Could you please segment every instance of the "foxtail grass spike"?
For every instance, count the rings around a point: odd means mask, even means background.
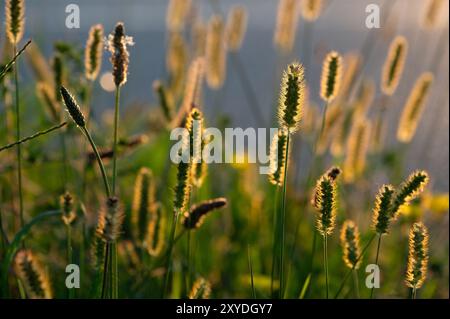
[[[407,286],[415,290],[416,289],[421,288],[426,278],[428,262],[428,243],[429,239],[428,230],[422,222],[414,223],[410,230],[409,237],[409,249],[407,269],[405,282]]]
[[[287,148],[287,133],[285,130],[279,129],[277,134],[273,138],[271,143],[270,152],[270,168],[269,181],[273,184],[279,187],[283,186],[284,177],[285,171],[284,173],[285,161],[288,161],[286,152]]]
[[[294,132],[298,129],[304,107],[305,89],[305,82],[303,65],[296,63],[294,63],[289,65],[286,71],[284,71],[282,81],[279,100],[278,113],[278,118],[279,126],[290,133]]]
[[[206,79],[209,87],[213,89],[218,89],[222,87],[225,80],[226,72],[226,61],[227,63],[225,45],[225,31],[223,19],[219,15],[214,15],[209,21],[206,39],[206,47],[205,51],[206,63]]]
[[[322,10],[323,5],[322,0],[302,0],[301,3],[302,3],[301,12],[303,18],[308,21],[314,21],[318,19]]]
[[[14,268],[15,272],[20,279],[21,283],[24,285],[27,296],[32,299],[52,299],[52,291],[49,279],[44,269],[30,250],[22,250],[17,253],[15,259],[15,263]]]
[[[232,52],[235,52],[239,50],[242,44],[243,40],[245,36],[247,25],[247,12],[245,6],[238,5],[233,7],[230,11],[227,19],[226,36],[227,49]]]
[[[335,51],[330,51],[325,58],[322,68],[321,83],[321,89],[320,94],[322,99],[328,102],[332,102],[339,92],[341,83],[342,71],[342,57]]]
[[[166,217],[165,212],[161,204],[157,203],[154,207],[147,226],[147,230],[145,244],[146,248],[148,252],[151,256],[155,257],[160,255],[163,249],[165,241],[166,221]]]
[[[173,116],[173,109],[171,104],[169,103],[167,93],[165,88],[161,81],[157,80],[156,79],[153,83],[153,89],[156,94],[157,94],[159,102],[159,104],[167,121],[171,121]]]
[[[191,165],[190,161],[185,159],[186,158],[181,158],[178,164],[177,175],[177,183],[174,190],[175,192],[174,204],[174,208],[177,214],[184,213],[187,207],[189,197],[191,188]]]
[[[295,0],[280,0],[279,2],[274,37],[273,41],[276,48],[282,52],[285,53],[292,51],[295,42],[297,26],[298,22],[299,10],[299,1]]]
[[[125,35],[125,31],[124,24],[120,22],[116,24],[116,25],[113,33],[108,36],[108,49],[111,53],[111,57],[110,59],[113,69],[112,73],[114,78],[114,82],[117,87],[123,86],[127,80],[129,61],[129,54],[127,46],[134,44],[132,38]]]
[[[68,192],[65,193],[65,194],[60,197],[60,204],[62,213],[62,219],[65,225],[71,225],[74,221],[76,218],[76,214],[74,210],[74,199],[72,195]]]
[[[25,0],[6,0],[5,4],[6,28],[6,32],[9,42],[14,45],[18,44],[22,38],[24,32],[25,22]]]
[[[370,122],[366,119],[359,119],[354,123],[348,138],[346,150],[346,156],[344,166],[344,180],[347,182],[353,182],[357,178],[361,176],[364,171],[366,164],[366,160],[370,139],[371,127]]]
[[[392,204],[395,193],[395,188],[391,185],[383,185],[380,189],[376,197],[375,206],[373,210],[372,221],[372,227],[378,234],[382,235],[388,233],[389,227],[392,220],[391,211]]]
[[[114,243],[119,237],[121,233],[124,219],[124,215],[123,210],[121,206],[117,197],[109,197],[107,200],[105,205],[100,212],[98,221],[98,225],[97,229],[103,240],[108,243]]]
[[[337,189],[336,180],[335,180],[326,174],[324,174],[317,182],[315,189],[314,202],[314,206],[317,211],[316,227],[318,231],[322,236],[331,235],[334,229],[335,225],[336,213],[337,207]]]
[[[187,141],[189,146],[190,160],[192,164],[197,164],[201,163],[201,159],[203,126],[203,114],[197,108],[193,108],[188,115],[185,126],[189,134],[189,141]]]
[[[394,94],[398,85],[403,72],[405,62],[408,50],[408,43],[405,37],[401,36],[397,36],[390,45],[388,53],[385,61],[383,67],[381,77],[381,89],[384,94],[390,96]]]
[[[430,90],[433,80],[433,75],[428,72],[421,75],[417,80],[409,96],[402,113],[397,132],[397,139],[404,143],[410,142],[414,136],[423,112]]]
[[[422,26],[427,29],[432,29],[436,27],[438,25],[439,21],[439,15],[443,10],[442,6],[446,3],[442,0],[428,0],[428,2],[426,5],[425,13],[421,22]]]
[[[358,227],[354,222],[350,220],[346,220],[343,225],[341,231],[340,238],[343,251],[343,259],[347,267],[354,269],[358,269],[360,265],[361,261],[360,256],[361,258],[359,231]]]
[[[167,29],[171,32],[179,32],[183,30],[186,23],[186,19],[187,19],[191,9],[192,4],[192,0],[170,0],[168,5],[166,17],[166,23]]]
[[[399,187],[395,195],[394,201],[393,201],[391,214],[394,219],[401,213],[404,208],[409,205],[409,203],[420,195],[423,191],[427,185],[429,181],[429,177],[427,172],[423,171],[417,170],[410,175]]]
[[[67,109],[70,115],[73,120],[79,127],[84,128],[86,125],[85,119],[83,114],[82,113],[80,108],[73,96],[68,92],[66,88],[62,86],[60,89],[60,91]]]
[[[135,239],[141,242],[143,241],[146,233],[146,228],[151,217],[152,216],[155,203],[155,196],[154,194],[155,190],[152,172],[147,168],[144,167],[140,169],[135,182],[134,193],[131,215],[132,232]]]
[[[188,297],[190,299],[208,299],[210,296],[211,290],[211,286],[209,282],[203,278],[198,278],[194,283]]]
[[[227,205],[227,200],[224,198],[217,198],[210,200],[204,201],[198,204],[191,207],[190,211],[185,213],[184,216],[183,224],[186,229],[195,229],[199,228],[202,224],[204,219],[208,214],[214,210],[219,209]]]
[[[104,43],[104,32],[103,27],[100,23],[91,27],[89,33],[88,39],[86,44],[84,60],[85,70],[85,76],[87,80],[93,81],[96,79],[100,71],[101,67],[103,51]]]

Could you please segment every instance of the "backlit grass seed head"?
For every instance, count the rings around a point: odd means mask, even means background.
[[[392,185],[383,185],[380,189],[376,197],[375,202],[375,206],[373,210],[372,221],[372,227],[377,233],[382,234],[387,234],[389,226],[392,220],[391,212],[391,208],[394,196],[395,190]]]
[[[73,96],[68,92],[66,88],[62,86],[60,89],[63,100],[70,115],[73,120],[78,126],[82,128],[86,126],[84,115],[83,115],[79,106]]]
[[[166,19],[166,25],[168,30],[172,32],[178,32],[183,30],[186,23],[186,20],[190,12],[192,3],[191,0],[170,0],[167,8]]]
[[[191,162],[194,163],[200,163],[201,159],[202,144],[203,122],[204,120],[202,112],[198,109],[194,107],[189,113],[186,120],[185,126],[189,134],[189,143]]]
[[[106,242],[111,243],[115,242],[119,237],[121,233],[124,219],[124,215],[123,210],[121,206],[117,197],[108,198],[105,206],[101,211],[99,215],[97,230],[102,239]]]
[[[113,33],[108,36],[108,50],[110,51],[111,55],[110,61],[113,69],[112,72],[116,88],[125,84],[127,80],[129,61],[129,53],[127,47],[133,45],[134,43],[132,38],[125,35],[125,31],[124,24],[120,22],[116,24]]]
[[[190,64],[188,72],[187,79],[184,90],[184,95],[182,103],[182,110],[187,112],[183,114],[184,117],[186,113],[189,113],[192,109],[200,104],[200,101],[202,90],[204,74],[204,58],[199,57],[194,60]]]
[[[383,67],[381,77],[381,88],[382,92],[386,95],[393,95],[398,85],[403,72],[404,66],[406,59],[408,48],[408,43],[405,37],[401,36],[397,36],[390,45],[388,53],[385,61]]]
[[[246,33],[247,25],[247,12],[245,7],[240,5],[232,7],[229,13],[227,20],[226,33],[226,37],[227,49],[232,52],[235,52],[239,50],[241,46]]]
[[[280,92],[278,111],[278,117],[279,127],[285,129],[290,133],[295,132],[298,128],[302,115],[304,105],[305,93],[305,88],[304,69],[302,64],[292,63],[287,68],[283,74]]]
[[[147,168],[144,167],[140,169],[135,181],[134,192],[131,215],[132,232],[135,239],[140,241],[144,240],[147,225],[153,211],[155,203],[155,194],[154,196],[155,189],[152,172]]]
[[[166,227],[166,216],[162,206],[157,203],[150,218],[147,227],[146,239],[145,244],[147,250],[150,255],[154,257],[160,255],[164,246],[165,233]]]
[[[269,181],[273,184],[281,187],[283,183],[285,171],[284,172],[285,165],[287,158],[287,152],[286,154],[287,146],[287,133],[285,130],[279,129],[277,134],[273,136],[270,149],[270,168]]]
[[[177,171],[177,182],[174,190],[175,194],[174,201],[174,208],[176,214],[184,213],[186,210],[190,194],[191,186],[191,162],[181,159],[178,164]]]
[[[337,200],[337,188],[336,181],[329,176],[325,174],[318,180],[316,184],[314,198],[314,206],[317,211],[316,227],[319,232],[322,236],[331,235],[334,229],[335,225],[336,212]]]
[[[172,79],[171,81],[174,82],[179,79],[183,79],[185,75],[185,71],[188,58],[187,46],[185,41],[181,34],[177,33],[174,33],[170,35],[168,43],[166,62],[167,69]]]
[[[278,7],[277,17],[274,35],[274,44],[276,48],[285,53],[292,51],[294,44],[295,40],[298,21],[299,12],[299,1],[295,0],[280,0]]]
[[[226,198],[218,198],[214,199],[208,200],[193,206],[189,211],[184,214],[183,224],[186,229],[197,229],[201,226],[203,222],[205,217],[214,210],[219,209],[226,206],[227,202]]]
[[[321,89],[320,94],[322,99],[328,102],[330,102],[336,97],[339,92],[341,83],[342,71],[342,59],[340,55],[336,51],[332,51],[328,53],[323,63],[322,69],[321,82]]]
[[[171,121],[173,116],[173,108],[171,103],[169,103],[168,97],[166,89],[161,81],[157,80],[156,79],[153,83],[153,89],[157,96],[159,101],[158,105],[159,104],[165,117],[167,121]]]
[[[26,293],[28,298],[35,299],[52,299],[52,292],[51,288],[50,281],[44,269],[30,250],[20,250],[15,257],[14,269],[16,274],[25,288]]]
[[[46,112],[52,121],[58,122],[60,118],[60,106],[57,102],[54,95],[54,90],[47,83],[43,82],[38,82],[36,85],[36,93],[38,97],[45,106],[46,108]],[[60,96],[59,91],[57,96]]]
[[[65,193],[65,194],[60,197],[60,205],[62,213],[62,219],[64,223],[64,224],[68,225],[72,224],[76,217],[76,213],[74,211],[74,200],[72,195],[68,192]]]
[[[427,29],[432,29],[438,25],[439,21],[439,15],[443,10],[442,6],[446,3],[442,0],[428,0],[427,6],[425,10],[425,13],[421,22],[422,26]]]
[[[430,90],[433,80],[433,75],[428,72],[421,75],[417,80],[409,96],[401,116],[397,132],[397,139],[402,142],[406,143],[411,141],[415,133],[420,120],[427,100],[429,95]]]
[[[7,36],[10,43],[15,45],[20,42],[23,36],[25,24],[25,0],[6,0],[5,5],[5,10],[6,32]]]
[[[366,119],[361,119],[356,121],[353,125],[347,143],[346,152],[346,156],[344,164],[344,180],[347,182],[352,182],[363,173],[366,165],[366,160],[370,139],[371,126],[369,121]]]
[[[359,230],[357,226],[354,222],[350,220],[346,220],[343,225],[341,231],[340,238],[343,251],[343,259],[347,267],[357,269],[359,268],[361,262],[360,258],[361,254],[360,247]]]
[[[341,175],[342,171],[339,166],[334,166],[330,168],[329,168],[324,175],[325,176],[327,176],[331,181],[336,182],[339,176]],[[311,199],[311,204],[314,208],[318,209],[319,205],[318,200],[320,199],[317,197],[318,193],[314,189],[313,195]]]
[[[102,57],[104,45],[104,32],[103,27],[100,23],[91,27],[89,33],[88,39],[86,44],[84,60],[85,70],[85,77],[89,80],[94,81],[97,77],[101,68]]]
[[[196,21],[194,25],[192,27],[192,37],[194,56],[197,57],[204,56],[205,54],[206,40],[207,28],[203,21]]]
[[[427,269],[428,263],[428,244],[429,238],[428,231],[424,224],[420,222],[414,223],[410,230],[409,237],[409,248],[408,261],[405,281],[407,286],[411,288],[417,289],[421,287],[426,278]]]
[[[354,107],[354,114],[355,118],[361,118],[365,116],[373,102],[375,95],[375,83],[369,79],[369,81],[365,80],[362,84],[358,93]]]
[[[226,61],[225,38],[224,23],[222,18],[215,14],[209,21],[207,33],[205,54],[206,58],[206,76],[207,82],[210,88],[215,89],[221,88],[225,80],[226,70]]]
[[[55,96],[57,100],[57,101],[61,101],[61,95],[59,94],[59,90],[61,86],[65,85],[65,81],[66,73],[65,67],[62,55],[58,53],[54,55],[52,59],[51,64],[53,71],[53,78],[55,86]]]
[[[322,10],[322,6],[323,6],[322,0],[302,0],[301,3],[302,3],[301,12],[302,15],[305,20],[310,21],[315,21],[319,17]]]
[[[423,171],[417,170],[410,175],[399,187],[397,191],[392,205],[392,209],[391,213],[393,218],[396,218],[409,203],[420,195],[423,191],[427,185],[429,181],[429,177],[427,172]]]
[[[198,278],[194,283],[188,297],[190,299],[209,299],[211,291],[211,286],[209,282],[203,278]]]

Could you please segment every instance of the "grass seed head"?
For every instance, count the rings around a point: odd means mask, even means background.
[[[357,226],[354,222],[350,220],[346,220],[343,225],[341,231],[340,237],[343,250],[343,259],[347,267],[357,269],[359,268],[361,262],[360,257],[361,256],[359,234],[359,230]]]
[[[401,36],[397,36],[390,45],[388,53],[385,61],[383,67],[381,77],[381,89],[384,94],[389,96],[393,95],[398,85],[403,72],[404,66],[406,59],[408,48],[408,43],[405,37]]]
[[[206,39],[206,47],[205,51],[206,61],[206,79],[210,88],[215,89],[222,87],[225,80],[226,72],[226,60],[225,37],[225,31],[223,19],[217,15],[213,15],[209,22]]]
[[[429,176],[427,172],[423,171],[417,170],[410,175],[400,186],[396,193],[392,206],[391,214],[394,219],[401,213],[404,208],[409,205],[409,203],[420,195],[423,191],[427,185],[429,181]]]
[[[436,27],[439,23],[439,16],[443,10],[442,6],[446,3],[442,0],[428,0],[427,6],[425,10],[425,13],[421,22],[422,26],[426,29],[432,29]]]
[[[68,192],[65,193],[65,194],[60,197],[60,205],[62,213],[62,219],[65,225],[71,225],[75,219],[76,218],[76,214],[74,211],[74,200],[72,195]]]
[[[366,119],[359,119],[354,123],[349,135],[347,143],[346,152],[346,156],[344,164],[344,180],[347,182],[352,182],[361,175],[364,171],[366,164],[367,151],[368,151],[370,139],[371,127],[370,122]]]
[[[121,86],[125,84],[127,80],[129,61],[129,53],[127,47],[129,45],[134,45],[133,41],[131,37],[125,35],[125,31],[124,24],[120,22],[116,24],[113,34],[108,35],[108,48],[111,54],[111,58],[110,59],[113,69],[112,73],[114,78],[114,82],[117,87]]]
[[[144,239],[148,222],[153,212],[155,203],[154,189],[155,190],[152,171],[144,167],[140,169],[135,181],[134,194],[132,205],[131,217],[132,231],[134,238],[142,242]]]
[[[302,0],[301,3],[302,3],[301,12],[302,15],[305,20],[310,21],[315,21],[319,17],[322,10],[323,5],[322,0]]]
[[[192,6],[192,0],[170,0],[167,8],[166,19],[166,23],[167,29],[171,32],[179,32],[183,30],[185,25]]]
[[[297,63],[293,63],[288,66],[287,70],[283,73],[278,110],[278,117],[279,127],[288,131],[288,133],[295,132],[298,128],[302,115],[304,105],[305,93],[305,88],[304,69],[302,64]]]
[[[124,215],[123,210],[121,206],[117,197],[111,197],[107,199],[106,205],[103,208],[100,213],[98,222],[97,231],[104,241],[110,243],[116,242],[119,237],[121,233],[124,219]]]
[[[74,98],[68,91],[65,87],[61,86],[60,91],[67,109],[70,115],[73,120],[79,127],[84,128],[86,125],[84,115],[83,115],[79,106]]]
[[[317,211],[316,227],[319,232],[322,236],[331,235],[333,231],[335,226],[335,222],[337,206],[337,188],[336,181],[325,173],[316,183],[314,198],[314,206]]]
[[[277,134],[273,137],[270,149],[270,168],[269,181],[273,184],[281,187],[283,183],[285,171],[284,172],[285,165],[287,158],[287,133],[285,130],[279,129]]]
[[[392,185],[383,185],[380,189],[376,197],[375,204],[373,211],[372,223],[372,227],[377,233],[382,234],[387,234],[390,223],[392,220],[391,212],[391,208],[394,196],[395,190]]]
[[[167,94],[166,89],[161,81],[157,80],[156,79],[153,83],[153,89],[155,93],[156,93],[158,97],[159,103],[158,103],[161,108],[163,113],[166,120],[170,122],[172,120],[173,114],[173,108],[171,102],[170,104],[168,98]]]
[[[276,48],[285,53],[292,51],[294,44],[295,40],[298,21],[299,12],[299,1],[295,0],[279,0],[276,24],[274,35],[274,43]]]
[[[23,36],[25,24],[25,0],[6,0],[5,5],[5,10],[6,32],[8,39],[11,44],[15,45],[19,43]]]
[[[186,229],[198,229],[202,224],[204,219],[208,214],[214,210],[219,209],[227,205],[227,200],[224,198],[217,198],[215,199],[208,200],[200,203],[191,207],[190,211],[184,214],[183,224]]]
[[[397,139],[404,143],[410,142],[414,136],[423,112],[430,90],[433,80],[433,75],[427,71],[419,77],[416,82],[412,91],[411,92],[405,105],[401,116],[397,132]]]
[[[241,5],[236,6],[232,7],[229,13],[227,21],[226,33],[226,37],[227,49],[232,52],[235,52],[239,50],[242,44],[243,40],[245,36],[247,25],[247,12],[245,7]]]
[[[52,299],[52,292],[51,288],[50,281],[44,269],[30,250],[22,250],[17,253],[15,258],[14,269],[16,274],[20,279],[24,286],[27,296],[32,299]]]
[[[211,290],[211,286],[209,282],[203,278],[199,277],[194,283],[188,297],[190,299],[208,299],[210,296]]]
[[[86,45],[84,59],[85,57],[85,78],[93,82],[97,77],[101,68],[102,57],[104,44],[104,32],[103,27],[100,23],[91,27],[89,33],[88,39]]]
[[[321,82],[321,98],[326,101],[330,102],[336,97],[339,92],[341,83],[342,71],[342,59],[340,55],[336,51],[332,51],[328,53],[323,63],[322,69]]]
[[[427,269],[428,263],[428,244],[429,238],[428,231],[426,227],[423,223],[419,222],[418,223],[414,223],[410,230],[409,237],[409,248],[408,261],[405,281],[407,286],[414,289],[417,289],[421,287],[426,278]]]
[[[150,255],[154,257],[160,255],[163,249],[164,245],[165,234],[166,228],[166,217],[165,212],[161,204],[157,203],[155,206],[149,220],[147,227],[146,239],[145,244],[147,250]]]

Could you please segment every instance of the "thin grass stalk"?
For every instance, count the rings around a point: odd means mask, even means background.
[[[101,294],[101,298],[104,299],[108,298],[107,292],[108,284],[109,265],[110,264],[109,260],[110,252],[109,254],[110,248],[110,247],[109,243],[106,243],[105,248],[104,262],[103,271],[103,276]]]
[[[271,293],[272,299],[274,296],[274,283],[275,269],[276,259],[277,243],[279,224],[278,203],[279,195],[278,186],[276,186],[275,189],[275,198],[274,202],[273,219],[273,223],[274,227],[273,232],[273,239],[272,258],[271,279]]]
[[[382,234],[378,234],[378,241],[376,255],[375,263],[378,267],[379,251],[380,253],[381,242]],[[370,299],[373,299],[374,293],[374,287],[372,287],[370,295]]]
[[[357,271],[358,270],[354,269],[352,270],[353,276],[353,281],[354,285],[355,293],[357,299],[360,299],[359,287],[359,283]]]
[[[287,178],[287,169],[288,163],[289,153],[290,133],[288,128],[287,133],[286,158],[284,169],[283,191],[282,195],[281,220],[280,246],[280,266],[279,273],[280,271],[279,279],[280,277],[279,290],[279,298],[282,299],[284,295],[284,257],[285,235],[285,230],[286,208],[286,200]]]
[[[375,238],[377,234],[373,234],[365,246],[362,250],[360,255],[357,259],[355,263],[352,268],[348,270],[344,277],[342,282],[337,292],[334,297],[334,299],[337,299],[342,291],[346,282],[348,279],[348,278],[352,273],[359,261],[364,255],[367,249],[368,249]]]
[[[80,127],[82,131],[88,139],[89,142],[93,150],[97,160],[97,162],[101,171],[101,173],[104,185],[107,198],[111,197],[111,192],[107,177],[106,171],[104,166],[102,160],[95,143],[92,138],[88,130],[84,127]]]
[[[118,127],[119,113],[120,91],[120,86],[116,86],[115,95],[115,103],[114,124],[114,132],[113,153],[113,164],[112,185],[112,194],[115,195],[116,193],[116,188],[117,166],[117,154],[118,132]]]
[[[256,293],[254,283],[253,269],[252,262],[250,247],[250,245],[248,245],[248,251],[247,249],[248,255],[248,262],[250,274],[251,280],[252,298],[255,299],[256,299]]]
[[[328,264],[327,239],[327,233],[324,233],[323,247],[324,249],[324,265],[326,280],[326,299],[330,298],[329,297],[329,283],[328,276],[329,278],[328,271]]]
[[[14,65],[14,73],[15,93],[15,97],[16,133],[16,140],[21,140],[21,131],[20,108],[20,101],[18,73],[18,61],[16,61]],[[21,144],[17,144],[17,165],[18,181],[19,203],[19,208],[20,226],[22,227],[24,226],[23,205],[23,201],[22,178],[22,161],[21,148]],[[13,55],[15,56],[18,54],[17,49],[17,43],[14,44]]]
[[[175,243],[175,236],[180,212],[176,211],[175,212],[171,227],[169,240],[169,244],[166,257],[166,264],[165,268],[166,272],[165,274],[161,298],[164,298],[167,289],[170,273],[172,261],[172,257],[173,247]]]
[[[417,289],[415,288],[411,288],[411,299],[414,299],[412,300],[416,299],[416,295]]]

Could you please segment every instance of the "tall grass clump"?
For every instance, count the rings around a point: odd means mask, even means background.
[[[417,222],[412,225],[409,234],[409,251],[405,283],[412,290],[411,295],[412,299],[416,298],[417,289],[421,288],[426,277],[428,262],[428,243],[429,239],[428,230],[422,222]]]
[[[404,143],[410,142],[413,138],[422,115],[426,102],[428,98],[433,80],[433,75],[427,71],[417,79],[404,107],[397,130],[397,139]]]
[[[296,63],[291,63],[286,69],[283,74],[280,92],[278,111],[278,119],[279,129],[286,131],[286,154],[284,164],[283,188],[281,209],[278,220],[280,221],[279,242],[280,251],[279,262],[279,274],[280,282],[279,295],[282,299],[284,290],[284,257],[285,235],[286,211],[286,197],[288,166],[290,135],[294,133],[298,130],[304,106],[305,90],[305,82],[303,65]]]
[[[292,51],[295,42],[297,26],[298,22],[299,10],[299,2],[295,0],[280,0],[279,2],[277,14],[276,24],[273,41],[276,48],[280,51],[284,53],[288,53]]]
[[[316,229],[323,238],[324,266],[326,282],[326,298],[328,299],[329,295],[328,256],[328,238],[332,233],[335,227],[335,222],[337,210],[337,179],[338,175],[332,175],[327,172],[317,181],[314,193],[313,205],[317,212],[316,225]]]
[[[16,56],[18,48],[18,44],[23,36],[25,25],[25,0],[6,0],[5,5],[5,26],[7,38],[13,47],[13,56]],[[15,120],[16,140],[21,140],[21,122],[20,101],[19,80],[18,61],[15,61],[14,66],[15,103]],[[22,177],[22,159],[21,144],[17,144],[17,166],[18,182],[19,204],[19,215],[21,228],[24,224]]]

